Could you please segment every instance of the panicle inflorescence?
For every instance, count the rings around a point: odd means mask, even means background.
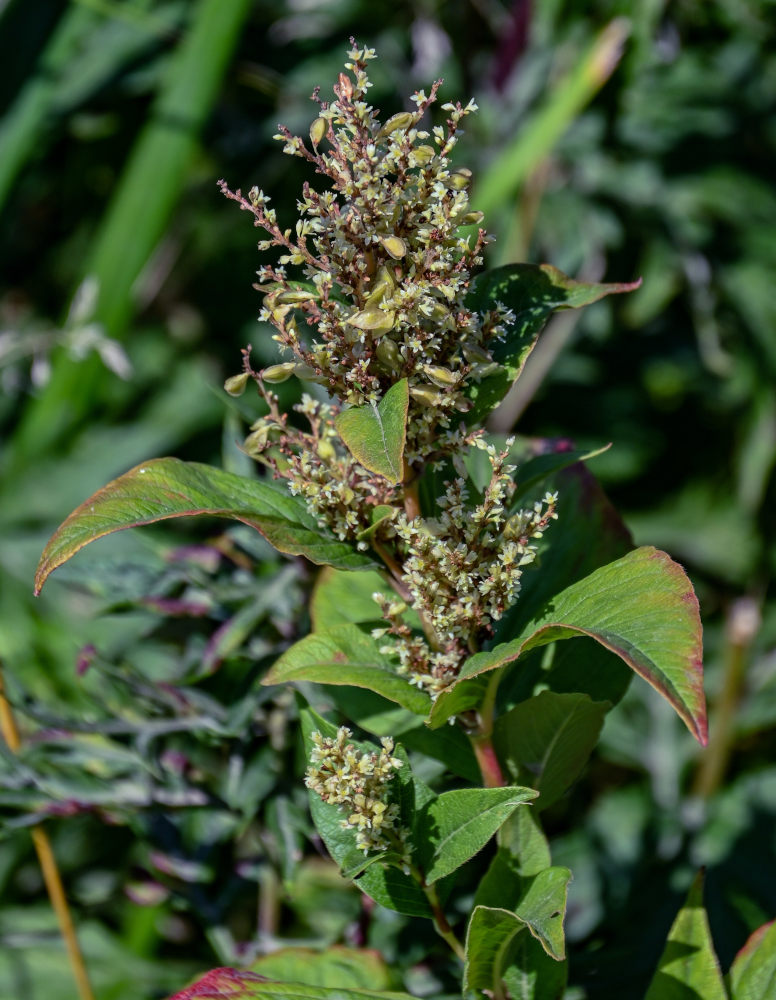
[[[380,751],[361,751],[349,742],[353,733],[346,727],[339,727],[336,738],[324,737],[318,730],[312,733],[313,748],[304,783],[325,802],[339,806],[346,815],[342,822],[342,827],[355,829],[357,847],[366,853],[370,850],[384,850],[390,847],[405,848],[406,844],[405,832],[398,826],[399,810],[397,803],[389,801],[389,787],[396,771],[402,767],[402,761],[393,756],[395,742],[389,737],[382,737]]]
[[[445,104],[446,122],[427,131],[420,121],[436,99],[440,81],[413,96],[415,110],[398,113],[382,124],[366,97],[370,85],[365,66],[375,52],[353,46],[347,68],[334,89],[336,100],[328,104],[314,93],[320,112],[311,129],[309,145],[282,127],[276,137],[284,142],[284,152],[307,160],[331,187],[320,192],[305,183],[294,229],[282,229],[265,193],[253,187],[246,198],[222,185],[223,192],[253,214],[256,224],[268,234],[259,249],[280,248],[279,263],[260,268],[258,288],[266,293],[260,318],[276,326],[275,339],[298,360],[276,367],[324,385],[332,395],[352,405],[379,401],[392,383],[407,377],[411,396],[405,456],[409,464],[425,462],[431,453],[447,454],[460,446],[460,417],[470,406],[465,387],[496,370],[487,345],[503,333],[508,311],[496,309],[480,316],[463,303],[473,268],[482,263],[481,251],[487,237],[481,228],[474,238],[462,234],[462,227],[478,225],[482,216],[469,207],[470,170],[453,167],[449,158],[457,142],[463,118],[477,109],[474,102]],[[307,283],[294,282],[288,276],[287,265],[298,266]]]

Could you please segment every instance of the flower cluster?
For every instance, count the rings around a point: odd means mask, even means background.
[[[394,521],[395,532],[404,548],[403,582],[412,598],[412,605],[428,623],[436,650],[401,622],[399,604],[386,604],[382,595],[374,595],[392,628],[374,632],[376,638],[390,632],[397,640],[383,650],[399,654],[401,672],[407,674],[412,681],[435,695],[455,677],[464,659],[471,653],[470,639],[500,619],[519,593],[523,569],[536,558],[536,543],[552,520],[557,518],[555,494],[548,493],[530,508],[510,513],[509,508],[515,489],[515,467],[506,463],[511,442],[502,453],[478,438],[477,446],[486,451],[492,467],[492,475],[480,502],[471,506],[466,481],[461,477],[448,484],[445,495],[436,502],[442,513],[438,519],[409,519],[401,513]]]
[[[466,386],[497,369],[487,345],[503,333],[509,311],[496,309],[480,315],[464,305],[472,269],[480,264],[486,232],[479,228],[473,242],[461,228],[478,225],[482,215],[469,210],[470,171],[450,165],[462,118],[477,109],[475,104],[445,104],[446,124],[434,126],[430,132],[419,126],[425,112],[435,102],[440,80],[428,93],[414,94],[415,111],[400,112],[382,124],[365,98],[370,85],[365,66],[375,52],[353,46],[346,67],[353,75],[341,74],[330,105],[314,94],[320,111],[310,130],[310,147],[283,127],[278,134],[286,153],[304,158],[328,181],[331,189],[319,192],[305,183],[295,230],[282,229],[265,193],[254,187],[246,198],[221,183],[223,192],[250,212],[269,238],[258,243],[260,249],[280,248],[279,264],[260,268],[258,288],[266,293],[260,318],[276,326],[275,340],[297,357],[263,373],[277,379],[294,375],[323,384],[331,395],[353,405],[379,401],[391,385],[406,376],[410,385],[411,400],[405,456],[410,466],[426,463],[430,452],[450,453],[460,445],[460,417],[470,406]],[[286,265],[299,265],[307,282],[291,281]]]
[[[406,847],[404,833],[398,826],[399,809],[396,803],[388,801],[389,786],[396,772],[402,765],[402,761],[393,756],[394,744],[392,739],[383,736],[381,751],[363,752],[348,742],[353,733],[346,727],[339,727],[336,738],[324,737],[319,731],[312,732],[313,748],[305,779],[306,786],[320,796],[323,801],[339,806],[347,815],[342,821],[342,827],[355,829],[357,847],[366,853],[370,850],[384,850],[392,846]]]

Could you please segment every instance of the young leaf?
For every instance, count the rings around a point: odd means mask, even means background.
[[[503,993],[501,983],[509,976],[522,971],[517,963],[531,953],[527,949],[517,953],[512,946],[514,938],[527,929],[546,954],[559,963],[565,959],[565,947],[563,921],[566,907],[567,887],[572,873],[566,868],[552,867],[544,870],[533,878],[514,912],[506,909],[476,906],[469,924],[467,935],[464,989],[474,991],[492,990],[497,996]],[[537,997],[559,995],[535,991],[527,995]],[[542,990],[546,984],[543,976],[537,985]]]
[[[689,995],[705,1000],[727,1000],[719,965],[713,946],[707,917],[703,904],[703,871],[695,877],[684,905],[677,916],[670,930],[665,948],[658,965],[658,969],[650,985],[645,1000],[685,1000]]]
[[[276,548],[285,553],[305,556],[315,563],[328,564],[345,569],[374,568],[372,560],[320,527],[301,500],[273,483],[248,480],[206,465],[186,462],[173,458],[161,458],[139,465],[101,489],[68,516],[49,541],[40,559],[35,578],[35,594],[39,592],[50,573],[90,542],[113,532],[170,518],[203,514],[224,517],[242,522],[256,529]]]
[[[544,692],[517,705],[497,720],[494,736],[499,757],[507,766],[514,779],[534,787],[540,793],[535,807],[545,809],[556,801],[577,778],[597,741],[609,703],[594,702],[584,694]]]
[[[756,930],[735,957],[729,973],[729,983],[732,1000],[771,1000],[776,994],[776,921],[772,921]]]
[[[168,1000],[413,1000],[407,993],[377,991],[359,988],[319,986],[296,982],[275,982],[258,973],[227,968],[219,968],[208,973],[198,981],[173,996]]]
[[[702,679],[701,629],[697,599],[684,570],[664,553],[650,547],[642,547],[599,569],[555,596],[545,608],[541,616],[527,624],[517,637],[486,652],[476,654],[463,665],[459,682],[512,662],[531,649],[553,641],[583,635],[590,636],[617,655],[667,699],[699,741],[704,745],[708,735]],[[433,724],[439,724],[446,710],[444,692],[436,701],[432,714]]]
[[[369,404],[342,410],[335,419],[335,426],[346,446],[357,461],[368,470],[384,477],[393,483],[399,483],[403,478],[403,460],[409,399],[409,389],[407,380],[403,379],[390,387],[379,404]]]
[[[517,807],[531,801],[537,794],[531,789],[516,787],[482,789],[476,788],[449,791],[435,797],[418,810],[412,834],[417,862],[423,873],[427,884],[431,884],[454,871],[480,851]]]
[[[430,697],[396,672],[396,663],[380,652],[380,644],[355,624],[345,623],[321,632],[312,633],[290,647],[275,663],[262,681],[265,686],[304,680],[323,684],[350,685],[371,690],[419,715],[427,715],[431,705]]]
[[[466,303],[470,309],[481,312],[493,309],[498,301],[514,312],[514,321],[507,326],[506,336],[497,342],[492,351],[493,359],[502,367],[499,371],[472,385],[471,394],[474,406],[467,416],[468,423],[478,422],[502,400],[512,383],[519,377],[543,327],[552,313],[559,309],[584,307],[608,295],[635,290],[642,283],[590,284],[573,280],[552,266],[520,263],[505,266],[480,274],[473,282]]]

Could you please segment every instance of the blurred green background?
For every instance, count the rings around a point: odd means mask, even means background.
[[[46,815],[100,998],[163,997],[199,968],[251,958],[281,936],[314,944],[342,939],[375,944],[395,963],[399,985],[435,997],[451,987],[395,915],[378,914],[364,934],[358,894],[346,890],[316,853],[298,781],[293,701],[256,685],[264,665],[305,628],[311,570],[279,559],[247,531],[180,525],[108,539],[60,571],[37,601],[30,595],[34,564],[50,532],[90,492],[143,459],[170,453],[248,473],[237,443],[257,407],[220,390],[247,343],[260,363],[275,357],[251,283],[259,261],[251,226],[217,191],[216,180],[263,187],[289,225],[306,171],[271,139],[279,121],[306,135],[314,85],[329,93],[351,36],[378,49],[372,102],[387,115],[407,106],[408,93],[442,76],[444,100],[474,97],[481,106],[457,152],[474,174],[473,202],[497,237],[488,262],[547,261],[586,280],[645,280],[638,293],[554,318],[517,389],[494,416],[493,429],[614,446],[591,465],[640,544],[658,544],[686,566],[699,594],[705,624],[712,744],[702,756],[671,711],[639,684],[607,722],[601,745],[577,790],[549,812],[555,862],[574,869],[569,918],[574,997],[638,996],[647,983],[678,901],[696,867],[706,863],[711,924],[724,969],[752,930],[776,914],[776,606],[774,602],[776,461],[776,5],[770,0],[575,2],[514,0],[195,0],[4,0],[0,12],[0,651],[7,687],[27,740],[22,758],[0,757],[0,1000],[71,997],[67,967],[25,827]]]

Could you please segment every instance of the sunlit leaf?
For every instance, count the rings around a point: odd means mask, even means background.
[[[336,428],[351,453],[361,465],[394,483],[399,483],[403,478],[403,460],[409,399],[409,389],[407,380],[403,379],[389,388],[378,405],[368,404],[346,409],[340,412],[335,419]]]

